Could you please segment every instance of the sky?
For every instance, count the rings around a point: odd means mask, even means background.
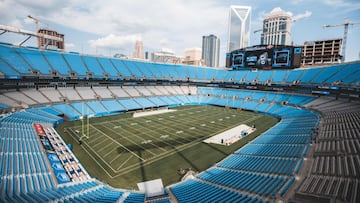
[[[323,28],[324,24],[336,25],[344,23],[346,17],[351,22],[360,22],[360,0],[354,0],[236,0],[139,0],[20,0],[0,0],[0,24],[11,26],[35,32],[35,22],[26,16],[30,15],[38,18],[40,22],[39,27],[55,30],[60,33],[65,34],[65,41],[66,51],[74,51],[79,53],[112,56],[117,53],[128,55],[133,53],[136,40],[142,40],[146,51],[152,52],[164,49],[172,50],[176,55],[183,56],[186,48],[202,47],[202,36],[214,34],[220,38],[220,65],[224,65],[228,32],[228,23],[229,9],[231,5],[252,6],[250,46],[260,44],[260,32],[252,32],[262,28],[262,21],[275,7],[279,7],[283,10],[290,13],[296,21],[291,28],[291,40],[296,45],[301,45],[306,41],[329,39],[343,37],[344,31],[344,26]],[[346,56],[346,61],[360,60],[360,24],[349,26]],[[18,44],[27,37],[6,33],[0,36],[0,42]],[[35,38],[25,42],[25,46],[36,46]]]

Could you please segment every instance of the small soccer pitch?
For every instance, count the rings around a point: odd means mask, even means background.
[[[171,111],[166,111],[159,113],[155,112],[145,116],[133,117],[131,113],[122,114],[97,118],[86,119],[82,121],[66,122],[56,128],[66,142],[73,145],[73,151],[82,164],[91,175],[115,187],[130,188],[137,189],[135,183],[161,178],[166,185],[179,181],[181,177],[177,171],[190,168],[195,171],[201,171],[215,164],[278,122],[278,119],[268,116],[251,112],[221,107],[195,105],[197,106],[184,106],[171,108]],[[242,124],[256,127],[256,131],[234,143],[229,146],[205,143],[203,141],[209,138],[234,128]],[[81,145],[79,141],[84,132],[87,136],[81,138]]]

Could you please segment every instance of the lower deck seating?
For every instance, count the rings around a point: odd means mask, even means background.
[[[47,126],[44,131],[46,135],[49,135],[49,147],[63,149],[65,144],[59,138],[55,130],[51,130],[54,124],[60,123],[63,119],[50,113],[39,115],[32,113],[33,109],[29,109],[29,111],[18,112],[1,117],[0,125],[0,202],[115,202],[122,197],[123,191],[112,189],[100,182],[94,179],[88,179],[87,176],[79,176],[75,182],[60,184],[56,178],[54,178],[54,174],[46,158],[45,150],[42,146],[39,136],[33,125],[35,123],[43,123],[43,126]],[[83,168],[78,166],[75,170],[78,172]],[[60,154],[65,156],[64,151]],[[75,166],[73,162],[71,166]]]
[[[171,187],[171,191],[177,198],[178,202],[209,202],[207,201],[214,202],[267,202],[266,200],[264,201],[261,198],[253,197],[236,192],[232,190],[226,189],[210,184],[197,180],[188,180],[178,185]]]

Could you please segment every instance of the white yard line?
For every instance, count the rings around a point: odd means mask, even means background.
[[[104,157],[105,159],[110,153],[111,155],[111,151],[112,153],[115,149],[116,150],[116,148],[112,150],[105,154]],[[110,162],[110,164],[111,164],[111,163]]]
[[[105,149],[109,149],[107,148],[114,143],[111,142],[110,143],[104,146],[100,149],[98,151],[99,153]],[[104,157],[105,159],[105,156]]]
[[[133,156],[129,156],[129,158],[127,159],[116,169],[117,171],[130,160]]]
[[[96,148],[97,146],[101,144],[105,141],[107,140],[104,139],[102,140],[94,145],[93,144],[92,148]]]
[[[132,140],[127,138],[128,137],[124,136],[125,139],[138,146],[140,147],[138,148],[141,148],[145,151],[147,151],[155,156],[156,156],[156,154],[143,147],[140,145],[139,145]],[[117,132],[110,128],[106,126],[103,127],[105,127],[111,131],[113,131],[115,134],[119,135],[118,132]],[[135,134],[131,133],[132,135],[137,137],[142,140],[140,137]],[[129,132],[128,130],[122,129],[125,131]],[[111,123],[110,123],[108,124],[113,124]]]
[[[114,139],[107,135],[103,132],[96,128],[95,128],[97,131],[104,135],[108,138],[122,147],[132,154],[138,158],[143,161],[144,161],[146,160],[142,158],[135,153],[130,150],[126,147]]]
[[[94,142],[100,138],[101,138],[101,136],[97,136],[93,135],[90,137],[96,137],[88,141],[89,145],[90,144]]]
[[[111,165],[113,161],[114,161],[122,155],[122,153],[119,153],[116,157],[112,159],[109,163]]]

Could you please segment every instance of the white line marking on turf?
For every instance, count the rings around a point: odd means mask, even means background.
[[[164,139],[169,137],[169,135],[161,135],[160,138]]]
[[[144,122],[148,123],[153,122],[151,120],[147,120]]]
[[[110,152],[114,152],[112,151],[116,150],[116,148],[109,151],[109,152],[104,155],[104,159],[105,158],[110,154],[112,153]]]
[[[87,142],[90,144],[94,142],[96,142],[96,140],[102,137],[101,135],[95,136],[93,135],[95,134],[91,134],[91,137],[96,137],[93,139],[91,139]]]
[[[129,155],[129,158],[124,161],[116,170],[118,170],[130,160],[133,156],[132,154],[130,157]]]
[[[123,154],[121,153],[123,152],[120,153],[113,159],[109,162],[110,164],[111,165],[113,161],[114,161]],[[132,155],[131,154],[131,156],[132,156]]]
[[[99,152],[99,153],[105,149],[107,149],[109,145],[110,147],[110,145],[114,143],[112,142],[110,142],[110,143],[104,146],[102,146],[104,147],[97,151]]]
[[[194,127],[190,127],[192,128],[188,128],[192,130],[197,129]]]
[[[91,146],[94,148],[106,140],[107,139],[104,139],[102,140],[94,145],[95,146]]]
[[[183,133],[183,131],[176,131],[177,134]]]
[[[146,160],[142,158],[132,151],[125,146],[120,143],[114,139],[103,132],[96,128],[95,128],[96,130],[104,135],[109,139],[116,143],[122,147],[135,156],[143,161],[144,161]]]

